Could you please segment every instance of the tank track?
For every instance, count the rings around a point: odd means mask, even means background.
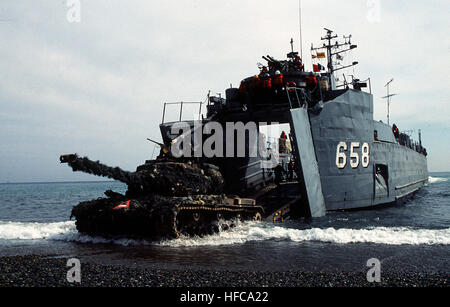
[[[224,195],[199,195],[191,197],[169,197],[155,196],[148,198],[128,200],[124,197],[102,198],[95,200],[81,203],[72,209],[72,216],[76,218],[76,228],[81,233],[95,236],[112,237],[145,238],[157,239],[166,238],[178,238],[183,235],[190,236],[202,236],[215,233],[233,227],[236,219],[241,220],[251,220],[260,221],[264,211],[262,207],[254,205],[231,205],[226,203],[232,201],[243,201],[237,198],[233,199],[228,198]]]

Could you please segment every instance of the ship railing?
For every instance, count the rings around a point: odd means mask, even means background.
[[[293,87],[286,87],[287,96],[289,101],[290,107],[291,109],[296,108],[308,108],[308,102],[306,96],[305,98],[304,90],[303,88]]]
[[[165,124],[166,110],[168,106],[179,106],[179,122],[183,121],[182,120],[183,112],[183,107],[186,105],[199,105],[198,118],[199,121],[201,119],[202,109],[202,108],[205,103],[206,102],[171,102],[169,103],[164,103],[163,113],[162,118],[162,124]]]

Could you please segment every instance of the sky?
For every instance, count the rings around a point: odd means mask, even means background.
[[[241,80],[258,72],[257,63],[264,62],[261,57],[268,54],[282,60],[290,50],[290,37],[299,50],[299,0],[268,1],[264,0],[148,0],[90,0],[2,0],[0,7],[0,182],[26,182],[96,180],[93,176],[72,172],[69,167],[59,164],[59,154],[74,153],[131,171],[153,155],[154,147],[146,138],[160,140],[159,127],[164,102],[204,101],[208,92],[222,94],[232,84],[237,87]],[[391,106],[391,123],[395,122],[401,131],[414,130],[413,135],[417,140],[417,130],[422,129],[423,144],[427,147],[429,171],[450,171],[450,94],[449,81],[450,57],[449,20],[450,2],[443,0],[420,1],[402,0],[370,0],[322,1],[302,0],[303,57],[307,68],[311,69],[310,46],[320,42],[324,27],[332,29],[340,36],[352,34],[352,43],[359,45],[345,61],[358,61],[359,65],[345,72],[363,79],[371,78],[374,97],[374,119],[386,121],[385,84],[392,78],[391,92],[396,93]],[[175,119],[177,109],[168,109],[168,117]]]

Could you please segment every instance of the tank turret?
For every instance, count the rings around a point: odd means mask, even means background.
[[[60,161],[67,164],[75,171],[79,171],[120,181],[128,185],[127,197],[137,197],[149,194],[157,194],[165,196],[183,196],[209,194],[222,194],[224,181],[218,168],[209,164],[200,164],[160,161],[147,161],[147,163],[137,167],[136,172],[131,172],[125,171],[117,167],[113,168],[100,163],[99,161],[93,161],[86,157],[81,158],[74,154],[61,156]]]

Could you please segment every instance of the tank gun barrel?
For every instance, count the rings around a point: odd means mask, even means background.
[[[93,161],[86,157],[81,158],[76,154],[70,154],[66,155],[60,155],[60,162],[68,164],[74,172],[79,171],[90,174],[98,176],[105,177],[123,182],[128,184],[133,181],[133,173],[123,170],[118,167],[113,168],[100,163],[99,161]]]

